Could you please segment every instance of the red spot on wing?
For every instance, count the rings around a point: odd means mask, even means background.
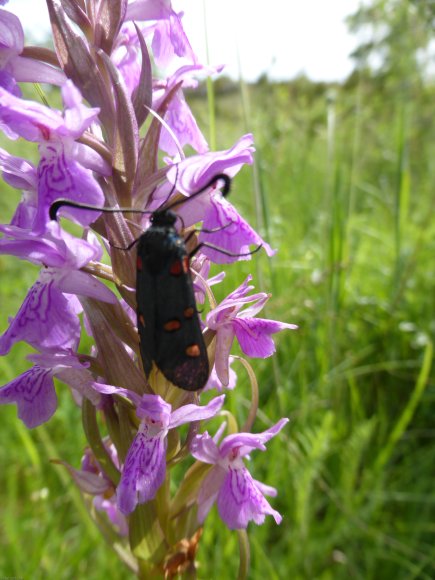
[[[182,263],[184,273],[188,273],[189,269],[189,261],[188,256],[185,256],[183,259],[183,265]]]
[[[191,319],[193,316],[195,311],[193,307],[189,307],[185,309],[184,309],[183,313],[185,318],[187,319]]]
[[[171,275],[175,276],[179,276],[183,272],[183,268],[180,260],[177,260],[171,264],[169,271]]]
[[[185,351],[185,353],[188,357],[195,358],[200,357],[201,354],[199,345],[198,344],[195,344],[188,346]]]
[[[136,262],[136,266],[138,271],[141,271],[143,267],[143,264],[142,259],[140,255],[138,255],[137,258]]]
[[[181,328],[181,324],[179,320],[175,319],[174,319],[167,322],[163,325],[164,330],[168,332],[173,332],[178,330]]]

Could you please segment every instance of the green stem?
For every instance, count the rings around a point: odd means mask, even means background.
[[[239,550],[240,556],[239,569],[238,573],[237,580],[245,580],[248,576],[250,564],[250,551],[249,540],[247,532],[245,529],[239,529],[237,531],[239,543]]]
[[[120,480],[120,474],[113,462],[103,442],[100,434],[96,416],[96,409],[88,399],[84,398],[82,405],[82,420],[85,434],[88,441],[89,445],[102,469],[116,487]]]
[[[233,357],[237,360],[242,363],[246,370],[248,374],[251,386],[251,404],[248,416],[241,430],[243,432],[250,432],[256,417],[257,412],[259,404],[259,394],[258,383],[254,372],[251,366],[244,358],[240,357]]]

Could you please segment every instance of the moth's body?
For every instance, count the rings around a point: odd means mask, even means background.
[[[184,242],[175,229],[176,214],[170,211],[156,211],[152,217],[152,224],[139,240],[137,252],[137,315],[141,354],[145,372],[148,377],[151,370],[153,361],[166,378],[180,388],[191,391],[201,389],[207,381],[209,374],[209,366],[207,353],[197,313],[192,280],[189,267],[189,259]]]
[[[151,211],[151,227],[138,239],[137,260],[137,317],[141,356],[145,373],[148,377],[151,371],[153,362],[167,379],[180,388],[190,391],[198,390],[204,387],[209,377],[209,361],[196,308],[193,286],[189,265],[189,256],[186,250],[185,243],[175,229],[177,215],[169,209]],[[69,207],[109,213],[124,212],[142,213],[142,210],[127,208],[103,208],[67,199],[59,199],[51,204],[49,212],[50,219],[55,220],[58,210],[63,207]],[[207,184],[184,200],[179,198],[168,207],[172,208],[192,200],[210,188],[220,179],[225,183],[221,194],[225,197],[229,193],[231,180],[226,174],[216,174]],[[219,250],[224,254],[231,256],[241,256],[249,254],[233,254],[224,250]],[[136,242],[127,247],[118,249],[129,250]],[[218,249],[208,244],[208,248]]]

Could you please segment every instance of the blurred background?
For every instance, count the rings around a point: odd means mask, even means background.
[[[280,333],[274,359],[252,361],[260,385],[261,409],[254,429],[262,431],[284,415],[292,421],[264,454],[253,454],[253,477],[276,487],[280,494],[270,503],[285,516],[279,528],[270,517],[262,527],[251,525],[252,579],[435,579],[435,381],[433,373],[435,223],[434,218],[435,139],[434,110],[435,1],[431,0],[389,0],[223,1],[179,0],[174,8],[185,11],[185,29],[197,54],[213,64],[228,62],[228,69],[214,84],[186,96],[212,148],[227,149],[244,133],[253,132],[256,146],[255,166],[244,168],[235,180],[231,201],[279,252],[271,260],[257,254],[252,261],[232,266],[216,294],[220,300],[252,271],[257,288],[274,294],[265,316],[298,324],[300,330]],[[66,472],[48,460],[61,457],[78,468],[84,443],[79,411],[63,389],[58,389],[60,407],[51,422],[29,432],[17,418],[15,406],[1,406],[0,493],[0,575],[27,578],[74,578],[83,573],[89,579],[128,577],[101,539]],[[224,528],[213,509],[201,542],[199,578],[236,578],[238,553],[236,536]],[[6,329],[8,317],[15,315],[37,274],[37,267],[0,255],[1,294],[0,333]],[[48,42],[47,8],[42,0],[14,0],[5,7],[22,17],[27,44]],[[24,357],[30,350],[20,342],[0,363],[1,386],[29,367]],[[243,421],[249,402],[249,388],[241,366],[238,389],[228,399],[233,413]],[[1,222],[8,223],[18,200],[16,192],[1,184]],[[0,146],[17,155],[36,161],[36,150],[20,140],[12,144],[0,136]],[[38,98],[29,86],[27,96]]]

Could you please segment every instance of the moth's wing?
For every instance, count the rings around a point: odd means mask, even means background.
[[[193,391],[203,388],[208,379],[209,373],[209,365],[207,352],[202,333],[196,307],[193,286],[189,266],[189,261],[183,244],[176,243],[170,253],[171,257],[165,268],[156,278],[155,305],[155,361],[157,366],[168,380],[184,390]]]
[[[137,323],[140,340],[140,349],[143,366],[147,378],[151,371],[153,361],[155,357],[155,310],[156,282],[155,277],[151,274],[146,266],[146,253],[148,250],[148,242],[146,232],[140,240],[138,244],[137,257],[137,271],[136,290],[137,312]]]

